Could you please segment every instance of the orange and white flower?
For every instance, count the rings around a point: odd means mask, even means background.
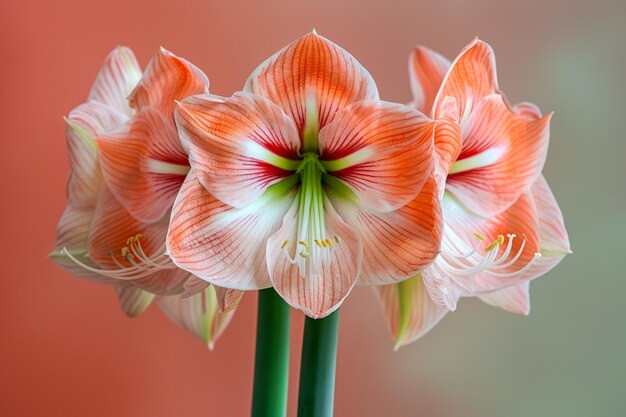
[[[179,103],[176,118],[183,145],[188,151],[192,168],[174,204],[168,237],[168,253],[177,265],[216,285],[243,290],[261,289],[273,286],[288,303],[314,318],[325,317],[338,307],[356,283],[381,284],[397,282],[418,272],[431,263],[439,248],[441,219],[437,191],[433,175],[433,138],[435,123],[410,107],[380,101],[376,86],[369,73],[346,51],[324,38],[312,33],[301,38],[278,52],[259,66],[248,79],[244,91],[227,98],[207,94],[190,97]]]
[[[87,102],[72,110],[66,120],[68,149],[71,171],[68,187],[68,204],[58,226],[55,251],[50,255],[58,264],[71,272],[115,287],[124,311],[131,316],[139,314],[149,306],[156,294],[165,296],[164,305],[186,304],[207,296],[192,296],[206,291],[207,283],[176,267],[164,253],[169,214],[175,195],[189,169],[186,157],[175,130],[173,115],[174,101],[190,94],[208,91],[208,80],[199,70],[186,61],[162,49],[153,58],[143,76],[131,49],[119,47],[108,56],[94,83]],[[174,293],[192,297],[184,301]],[[219,299],[213,295],[213,302]]]
[[[444,224],[441,252],[431,267],[419,275],[397,285],[378,288],[378,294],[397,346],[416,340],[436,324],[448,310],[454,310],[460,296],[478,296],[486,302],[510,311],[528,314],[530,308],[528,293],[529,281],[549,271],[569,252],[569,242],[560,210],[541,172],[547,152],[550,115],[543,117],[535,105],[527,103],[510,106],[497,85],[494,53],[488,44],[476,39],[463,50],[453,63],[431,50],[419,46],[413,53],[409,63],[414,107],[430,114],[439,122],[435,142],[440,168],[446,173],[442,201]]]

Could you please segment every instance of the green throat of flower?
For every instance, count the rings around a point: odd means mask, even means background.
[[[323,178],[326,172],[316,152],[307,152],[303,156],[296,173],[300,178],[300,191],[298,195],[297,234],[297,241],[293,261],[299,265],[302,276],[320,273],[321,266],[327,262],[332,250],[341,240],[339,236],[327,236],[326,232],[324,204],[327,204],[323,183]],[[291,244],[288,240],[283,245],[284,250]]]

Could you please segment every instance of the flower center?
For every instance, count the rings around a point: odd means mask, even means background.
[[[308,152],[303,154],[302,159],[297,171],[300,177],[301,186],[298,198],[297,233],[297,245],[293,262],[299,265],[301,276],[309,276],[321,273],[322,265],[330,261],[330,255],[333,247],[341,241],[339,236],[330,237],[326,235],[326,230],[324,214],[324,207],[325,193],[322,185],[322,181],[325,171],[316,152]],[[287,239],[283,244],[282,249],[287,250],[290,243]]]

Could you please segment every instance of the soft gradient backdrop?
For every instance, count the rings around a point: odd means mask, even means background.
[[[433,1],[319,0],[315,1],[119,0],[0,0],[0,118],[2,129],[0,231],[0,416],[27,417],[117,416],[243,417],[248,414],[251,391],[255,297],[248,296],[214,353],[170,322],[155,308],[134,321],[121,314],[113,290],[69,276],[45,257],[52,246],[56,222],[64,206],[68,170],[62,116],[83,101],[105,55],[119,43],[134,48],[143,66],[160,45],[200,66],[210,76],[212,92],[227,95],[240,88],[249,72],[264,58],[312,28],[346,48],[371,71],[385,99],[408,102],[407,54],[419,42],[452,57],[476,35],[496,48],[500,83],[511,101],[531,100],[545,111],[554,110],[550,153],[545,171],[564,212],[575,254],[567,258],[554,272],[532,285],[533,309],[529,318],[508,314],[473,301],[462,301],[460,308],[421,341],[395,353],[371,291],[358,288],[342,308],[336,407],[336,417],[420,416],[439,417],[623,416],[626,409],[626,315],[623,307],[626,222],[625,160],[626,1]],[[302,316],[294,313],[292,387],[296,389]],[[295,415],[295,397],[290,398],[290,415]]]

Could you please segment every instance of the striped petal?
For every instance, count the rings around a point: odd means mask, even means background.
[[[175,323],[191,333],[206,344],[210,350],[214,349],[215,344],[226,328],[234,315],[235,310],[231,310],[227,312],[220,312],[220,307],[217,298],[214,286],[208,286],[205,290],[190,297],[171,296],[160,298],[158,304],[167,316]]]
[[[216,295],[220,308],[219,312],[227,312],[232,310],[236,308],[239,304],[244,294],[244,291],[237,290],[228,288],[219,287],[215,287]]]
[[[167,118],[173,121],[176,102],[195,94],[208,93],[209,81],[202,71],[186,60],[178,57],[162,47],[152,58],[138,84],[129,99],[130,105],[137,110],[149,106],[157,109]]]
[[[443,319],[448,310],[443,306],[432,301],[420,275],[418,275],[396,284],[373,287],[381,305],[383,313],[395,344],[395,350],[419,339],[428,332]]]
[[[530,314],[530,305],[529,282],[527,281],[497,291],[480,295],[479,298],[484,302],[492,306],[497,307],[509,312],[526,315]]]
[[[459,120],[463,121],[472,110],[475,104],[483,97],[495,93],[498,87],[497,85],[495,56],[490,46],[485,42],[475,39],[462,51],[452,64],[442,83],[433,105],[433,111],[435,118],[439,117],[441,106],[446,97],[453,97],[457,101]]]
[[[409,58],[409,74],[411,89],[413,96],[412,106],[425,114],[430,114],[436,96],[442,84],[443,80],[451,65],[450,61],[438,53],[428,48],[419,46],[414,49]]]
[[[145,290],[158,294],[174,294],[182,292],[185,281],[189,278],[189,274],[176,268],[164,254],[167,225],[167,219],[158,223],[146,224],[139,221],[130,214],[117,200],[109,190],[104,189],[99,199],[90,232],[88,250],[89,258],[105,271],[103,275],[112,276],[125,281],[133,281],[135,285]],[[119,270],[118,274],[111,273]]]
[[[551,270],[559,264],[567,254],[571,253],[570,245],[567,231],[566,231],[562,214],[557,202],[544,177],[541,175],[531,188],[530,193],[532,199],[536,207],[539,225],[539,242],[541,257],[524,275],[524,279],[532,280],[545,274]]]
[[[487,258],[492,260],[481,268],[475,268],[476,274],[466,275],[461,273],[449,272],[465,291],[465,295],[474,295],[478,292],[488,292],[510,286],[523,278],[523,273],[536,262],[539,249],[539,235],[537,215],[534,203],[528,194],[523,194],[510,208],[497,216],[486,218],[473,214],[460,204],[453,198],[444,198],[444,213],[445,223],[443,253],[443,258],[448,259],[455,254],[460,254],[466,252],[473,247],[477,248],[476,253],[456,263],[458,270],[462,264],[479,264]],[[480,236],[481,240],[477,240],[476,235]]]
[[[169,211],[189,169],[187,158],[173,124],[153,108],[146,107],[141,110],[128,126],[108,135],[98,137],[97,142],[101,157],[102,169],[109,188],[132,215],[144,223],[157,222]]]
[[[54,249],[48,256],[60,267],[74,275],[104,283],[113,283],[117,281],[108,279],[100,274],[86,269],[75,262],[72,258],[79,260],[79,262],[93,268],[99,268],[88,256],[88,236],[95,209],[91,207],[76,207],[70,204],[66,208],[57,226],[56,239]]]
[[[322,163],[326,170],[349,186],[365,206],[380,211],[386,212],[394,210],[412,201],[426,182],[433,168],[433,132],[434,124],[422,114],[403,105],[377,101],[363,101],[347,107],[338,114],[333,122],[320,131],[319,136]]]
[[[384,213],[346,203],[338,198],[333,199],[333,203],[344,220],[360,233],[363,244],[363,264],[359,282],[368,285],[375,285],[395,283],[413,275],[429,265],[438,254],[441,236],[442,220],[438,187],[432,177],[424,186],[418,196],[408,204],[395,211]]]
[[[103,180],[98,157],[98,152],[95,139],[96,135],[109,132],[119,127],[127,119],[124,115],[103,104],[96,102],[89,102],[72,110],[66,120],[66,137],[68,154],[71,172],[68,184],[68,202],[78,207],[93,207],[103,184]]]
[[[247,81],[244,90],[259,94],[277,104],[294,120],[299,134],[303,133],[307,118],[307,101],[315,103],[316,107],[317,126],[321,128],[331,121],[338,110],[356,101],[378,98],[377,88],[371,76],[361,64],[345,50],[314,32],[302,37],[276,53],[260,65],[251,75]],[[314,116],[309,114],[309,118]]]
[[[268,275],[265,259],[265,245],[269,237],[278,227],[291,199],[287,198],[278,199],[276,203],[270,199],[263,198],[244,208],[238,209],[228,205],[214,197],[201,185],[192,170],[181,189],[174,205],[168,233],[168,254],[178,266],[215,285],[243,290],[261,289],[271,286]]]
[[[289,305],[302,311],[308,316],[314,318],[321,318],[330,314],[338,308],[349,293],[359,277],[362,259],[362,245],[357,233],[340,218],[328,200],[324,201],[324,228],[325,236],[332,237],[334,243],[322,248],[302,246],[298,241],[298,197],[284,217],[282,227],[270,237],[267,243],[267,261],[270,277],[274,288]]]
[[[445,188],[473,211],[488,216],[497,215],[510,206],[531,186],[541,173],[546,157],[549,138],[549,124],[551,115],[538,119],[532,119],[512,112],[500,95],[490,95],[476,103],[474,109],[463,127],[463,147],[456,162],[452,165]]]
[[[247,93],[237,93],[230,98],[223,98],[207,95],[194,96],[183,101],[178,108],[176,117],[183,144],[189,152],[190,163],[200,182],[210,193],[223,202],[235,207],[243,207],[253,202],[263,194],[268,187],[284,178],[298,167],[299,139],[292,120],[277,106],[262,97]]]
[[[123,312],[130,317],[135,317],[143,313],[151,304],[155,297],[155,295],[145,291],[131,284],[125,283],[114,286]]]
[[[128,104],[127,98],[132,90],[137,84],[141,77],[141,70],[133,52],[130,48],[121,46],[111,52],[107,57],[93,85],[89,95],[89,99],[106,105],[129,116],[133,114]]]

